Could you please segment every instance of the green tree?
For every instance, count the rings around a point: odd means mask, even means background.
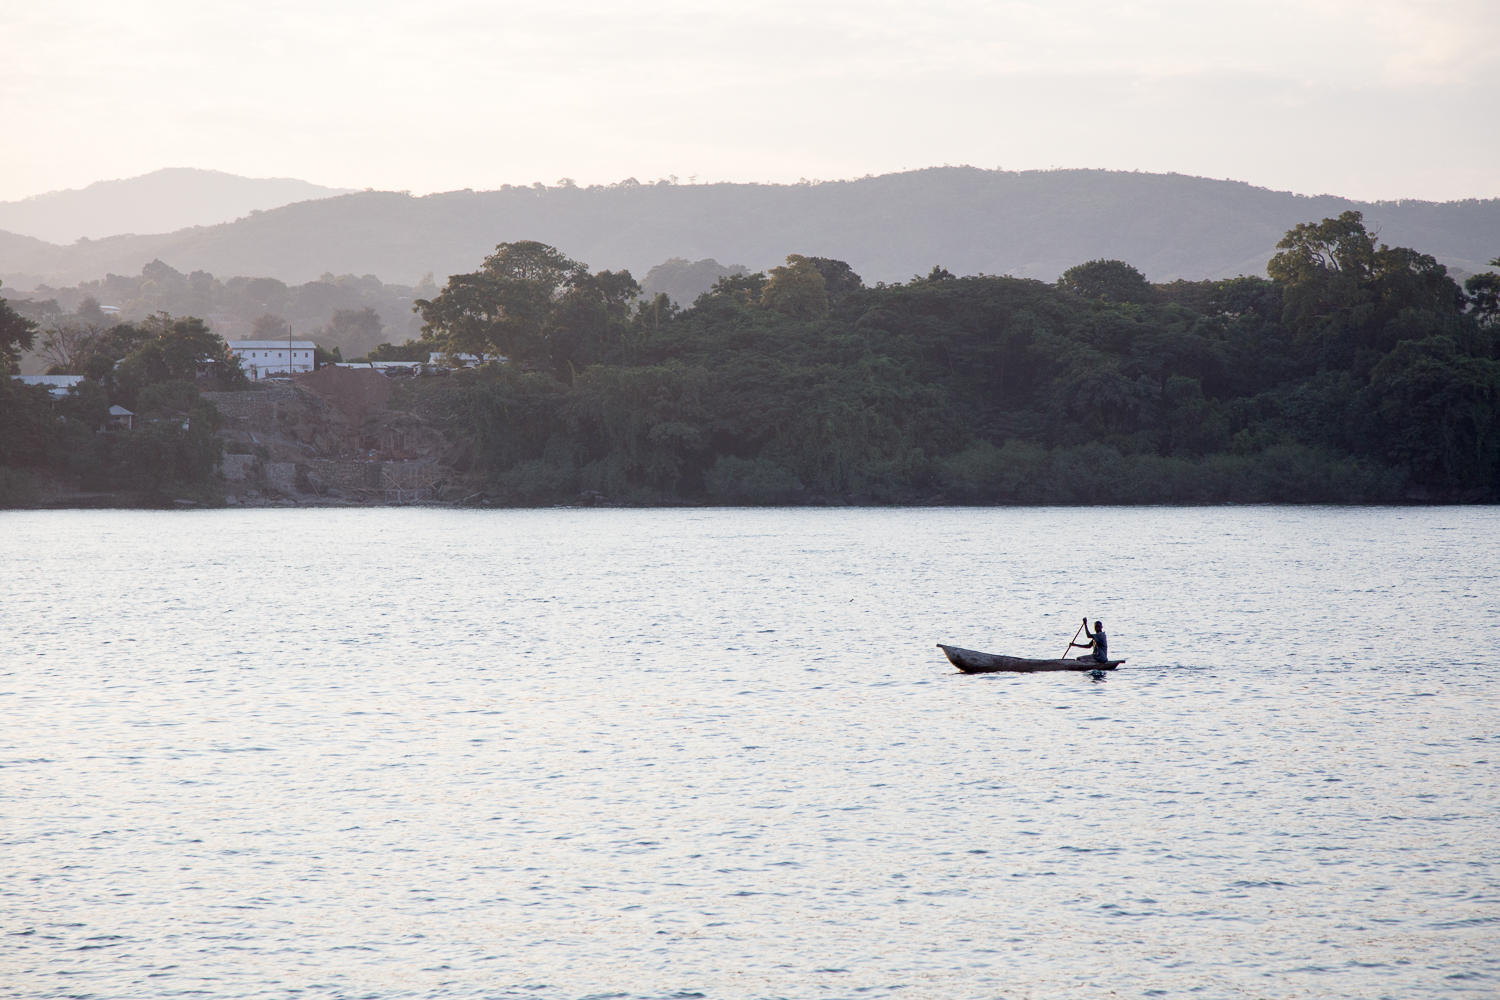
[[[153,384],[171,381],[192,381],[203,373],[224,383],[241,384],[246,380],[240,360],[220,337],[213,333],[202,320],[194,317],[175,319],[163,312],[138,324],[139,341],[132,351],[114,367],[114,378],[117,392],[123,400],[132,401],[141,390]]]
[[[1112,303],[1147,303],[1157,301],[1158,292],[1137,269],[1123,261],[1099,259],[1068,268],[1058,280],[1058,288],[1090,300],[1101,300]]]
[[[145,325],[122,323],[105,329],[92,338],[72,363],[72,373],[82,375],[105,386],[112,391],[116,383],[116,367],[118,363],[150,340],[153,334]]]
[[[1500,275],[1493,271],[1472,275],[1466,280],[1464,286],[1471,299],[1470,312],[1480,324],[1488,327],[1500,322]],[[1500,256],[1488,262],[1492,266],[1500,267]]]
[[[1385,246],[1366,230],[1360,212],[1350,211],[1316,224],[1298,224],[1278,244],[1279,251],[1266,266],[1269,276],[1283,287],[1284,321],[1295,339],[1323,363],[1347,364],[1358,350],[1389,351],[1399,340],[1426,337],[1435,332],[1433,328],[1457,317],[1465,303],[1463,292],[1433,257],[1407,248]],[[1425,319],[1409,315],[1413,311],[1429,314]]]
[[[22,352],[31,348],[34,341],[34,334],[38,326],[36,322],[19,315],[4,298],[0,298],[0,377],[7,376],[19,371],[19,360]]]
[[[583,270],[583,266],[560,253],[556,248],[534,241],[499,244],[477,272],[451,276],[445,289],[433,300],[417,300],[413,307],[423,316],[423,337],[437,340],[444,349],[454,353],[486,354],[494,351],[519,361],[539,360],[548,354],[548,328],[561,287]]]
[[[434,345],[429,342],[408,339],[403,345],[394,345],[390,343],[381,343],[368,352],[367,359],[374,361],[425,362]]]
[[[45,463],[57,434],[57,425],[53,417],[49,393],[45,387],[25,385],[7,375],[0,375],[0,467],[38,466]]]
[[[756,272],[747,274],[732,274],[719,277],[709,292],[699,298],[706,298],[709,302],[722,304],[731,302],[743,305],[754,305],[760,302],[762,293],[768,282],[765,272]]]
[[[804,319],[819,317],[829,312],[829,300],[825,277],[813,259],[794,254],[787,257],[785,266],[771,268],[766,283],[760,294],[760,304],[790,317]]]
[[[847,296],[864,288],[862,278],[844,261],[820,257],[808,257],[802,258],[811,263],[823,277],[825,290],[830,304],[841,303]]]
[[[569,258],[554,247],[535,241],[520,241],[498,244],[494,253],[486,257],[482,270],[493,277],[519,281],[536,282],[551,293],[586,270],[586,266]]]
[[[1464,489],[1487,489],[1491,498],[1500,494],[1500,360],[1467,355],[1451,337],[1401,341],[1373,370],[1367,395],[1380,429],[1378,440],[1386,458],[1409,467],[1419,482]]]
[[[116,478],[121,485],[160,496],[204,486],[222,464],[223,442],[216,434],[223,420],[215,407],[201,397],[196,387],[189,381],[173,380],[148,386],[139,392],[137,417],[133,429],[121,433],[114,453]]]
[[[630,304],[639,293],[639,287],[627,271],[588,273],[586,266],[567,257],[553,247],[533,241],[499,244],[478,272],[451,276],[445,289],[434,299],[417,300],[414,307],[423,316],[423,336],[436,349],[452,353],[499,354],[516,363],[543,363],[567,378],[597,358],[600,344],[623,332]]]

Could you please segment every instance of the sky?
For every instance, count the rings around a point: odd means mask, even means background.
[[[848,0],[705,2],[554,2],[190,0],[0,2],[0,113],[7,135],[0,159],[0,201],[178,166],[209,168],[252,177],[294,177],[330,186],[427,192],[573,179],[581,184],[677,177],[681,183],[849,178],[945,164],[1022,169],[1077,167],[1172,172],[1239,180],[1273,189],[1365,199],[1500,197],[1500,3],[1495,0],[1185,0],[1000,2]]]

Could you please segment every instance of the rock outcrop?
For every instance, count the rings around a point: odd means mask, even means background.
[[[205,392],[226,419],[221,433],[228,453],[223,471],[230,495],[239,500],[301,498],[353,502],[397,502],[438,499],[472,490],[464,474],[443,460],[455,454],[454,445],[414,413],[387,407],[396,387],[378,371],[329,367],[296,378],[292,383],[237,392]]]

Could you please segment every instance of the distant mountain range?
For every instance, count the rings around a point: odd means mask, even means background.
[[[224,224],[251,213],[298,202],[350,193],[351,189],[334,189],[291,178],[247,178],[217,171],[188,168],[167,168],[133,178],[98,182],[81,189],[52,192],[13,202],[0,202],[0,230],[58,244],[69,244],[81,238],[93,240],[122,234],[164,234],[191,227]]]
[[[1500,250],[1500,199],[1437,203],[1412,201],[1363,203],[1332,196],[1300,196],[1235,182],[1178,175],[1091,170],[1005,172],[963,167],[941,167],[853,180],[799,185],[741,184],[680,185],[625,182],[607,187],[509,187],[483,193],[469,190],[414,197],[404,193],[364,192],[287,204],[227,223],[152,236],[118,236],[65,246],[0,232],[0,276],[9,291],[101,278],[108,272],[133,275],[157,257],[180,271],[270,277],[301,284],[326,272],[376,275],[384,280],[415,284],[426,271],[444,276],[474,270],[497,243],[531,238],[552,244],[594,268],[628,268],[639,278],[667,259],[726,261],[762,270],[795,253],[845,259],[868,283],[905,280],[940,264],[955,274],[1003,274],[1052,280],[1073,264],[1099,258],[1123,259],[1157,282],[1261,273],[1278,240],[1294,225],[1359,209],[1384,242],[1416,248],[1461,271],[1481,270]]]

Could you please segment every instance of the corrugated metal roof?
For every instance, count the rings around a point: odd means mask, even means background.
[[[29,376],[15,376],[18,380],[30,385],[45,385],[57,387],[69,387],[75,385],[85,378],[80,375],[33,375]]]

